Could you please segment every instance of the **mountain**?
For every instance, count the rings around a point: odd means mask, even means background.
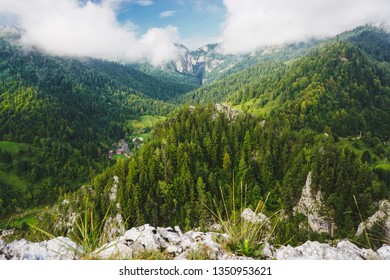
[[[304,54],[311,48],[321,42],[318,40],[311,40],[311,41],[293,44],[289,44],[276,46],[269,46],[256,49],[254,52],[246,54],[232,55],[226,55],[222,53],[222,46],[219,44],[212,44],[206,45],[194,51],[190,51],[184,45],[177,45],[179,52],[179,58],[173,62],[171,67],[180,73],[192,75],[198,78],[200,84],[207,84],[219,79],[222,79],[230,74],[238,72],[262,62],[275,61],[286,61],[291,60]]]
[[[381,29],[366,27],[343,34],[334,39],[330,39],[313,48],[306,54],[292,61],[278,61],[264,62],[236,73],[184,95],[179,98],[180,103],[201,104],[206,104],[210,102],[227,102],[233,106],[247,110],[252,113],[266,115],[273,114],[283,114],[291,123],[295,127],[309,127],[321,132],[327,126],[340,136],[356,135],[362,132],[369,132],[383,139],[388,139],[390,126],[382,120],[389,119],[389,92],[390,70],[389,65],[385,60],[389,53],[389,48],[373,49],[371,38],[377,38],[377,45],[385,45],[390,39],[390,35]],[[361,36],[367,37],[366,42]]]
[[[39,216],[41,228],[60,236],[71,232],[78,221],[90,216],[94,223],[121,221],[126,228],[146,224],[165,226],[177,225],[186,230],[196,227],[204,228],[215,222],[213,213],[218,213],[222,220],[233,221],[243,205],[254,210],[259,208],[279,226],[274,231],[276,244],[290,242],[298,245],[309,239],[322,241],[355,236],[361,221],[374,215],[381,200],[390,199],[390,145],[390,93],[389,32],[380,28],[365,26],[326,40],[262,48],[253,53],[240,56],[228,56],[218,53],[219,45],[209,45],[193,52],[180,45],[181,59],[161,68],[153,68],[149,65],[125,65],[97,60],[50,57],[36,50],[28,52],[3,40],[1,56],[1,135],[4,135],[0,157],[4,163],[0,175],[13,174],[33,178],[40,168],[52,177],[67,178],[68,183],[89,175],[91,180],[76,191],[58,189],[55,193],[59,198],[54,207]],[[132,128],[127,122],[144,114],[167,116],[153,129],[150,139],[133,149],[130,159],[102,160],[104,151],[113,142],[130,136]],[[35,195],[8,186],[1,202],[9,212],[21,196],[31,197],[24,206],[37,205]],[[51,159],[55,168],[41,166],[42,159]],[[204,85],[196,89],[196,79],[200,79]],[[38,183],[48,177],[38,175]]]
[[[178,60],[174,62],[175,69],[179,72],[193,75],[198,78],[200,84],[203,84],[209,82],[215,74],[213,73],[222,73],[233,66],[243,60],[243,56],[231,55],[224,55],[218,52],[219,46],[218,44],[210,44],[193,51],[188,50],[185,46],[181,45],[177,46],[179,50],[179,56]]]
[[[0,148],[0,183],[3,187],[0,199],[7,196],[9,201],[13,198],[13,203],[7,203],[7,207],[2,207],[2,211],[13,211],[17,205],[23,206],[32,202],[41,203],[55,198],[60,188],[67,190],[74,188],[75,182],[85,182],[91,174],[109,165],[106,154],[112,143],[130,134],[132,129],[127,122],[142,115],[165,115],[174,108],[167,102],[197,87],[189,77],[176,78],[179,74],[156,69],[150,74],[145,69],[141,71],[134,66],[87,58],[77,58],[53,56],[35,48],[27,49],[19,44],[20,30],[8,27],[0,32]],[[51,198],[45,197],[46,189],[52,189]],[[27,193],[29,199],[24,199],[20,192]]]

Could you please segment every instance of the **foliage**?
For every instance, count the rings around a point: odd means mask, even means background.
[[[303,48],[298,57],[286,55],[287,59],[267,60],[236,73],[186,94],[193,85],[184,78],[175,83],[175,74],[169,74],[166,82],[162,81],[165,74],[150,75],[151,70],[110,62],[53,57],[35,50],[27,52],[1,38],[0,93],[0,134],[4,142],[0,142],[0,212],[8,215],[19,202],[24,207],[52,202],[59,196],[60,202],[67,198],[72,202],[60,208],[63,216],[69,209],[84,214],[81,200],[87,197],[94,215],[88,214],[88,221],[96,228],[111,208],[123,216],[127,228],[147,223],[160,226],[179,225],[185,229],[204,226],[213,219],[203,205],[216,205],[220,209],[224,209],[223,197],[230,202],[222,218],[235,226],[238,232],[245,231],[228,213],[237,214],[233,209],[240,209],[240,199],[235,199],[239,191],[231,187],[232,180],[246,183],[245,204],[255,209],[259,200],[267,199],[267,211],[274,213],[283,208],[286,218],[276,230],[276,239],[281,245],[296,235],[294,242],[300,242],[308,238],[324,239],[329,237],[299,229],[302,218],[294,214],[293,208],[298,203],[308,172],[312,174],[313,193],[320,189],[328,217],[333,219],[338,229],[334,237],[347,237],[353,235],[360,221],[373,214],[376,201],[389,198],[390,184],[388,163],[390,128],[390,66],[388,60],[388,48],[383,47],[390,35],[375,28],[363,27],[319,44],[310,50]],[[107,160],[104,154],[112,142],[130,135],[137,127],[136,119],[145,122],[168,114],[167,118],[150,131],[151,139],[129,159],[119,159],[114,163]],[[249,237],[242,237],[234,246],[234,251],[255,255],[262,248],[254,246]],[[119,177],[116,202],[120,207],[111,207],[110,195],[114,176]],[[215,108],[215,102],[226,102],[242,110],[232,117],[233,107]],[[83,188],[73,193],[77,186],[89,179],[91,191],[87,192]],[[51,213],[45,221],[49,226],[57,222],[57,213]],[[6,181],[4,177],[13,175],[21,181]],[[21,182],[26,182],[26,191],[19,186]],[[356,211],[354,196],[361,212]]]
[[[313,48],[305,54],[290,62],[277,61],[264,62],[237,73],[230,75],[223,79],[184,95],[179,98],[179,102],[193,104],[206,104],[226,101],[235,106],[239,106],[252,113],[262,113],[265,117],[278,118],[287,120],[293,129],[310,128],[322,133],[326,128],[338,136],[356,136],[360,133],[367,134],[378,137],[383,141],[388,139],[390,128],[388,122],[382,121],[390,118],[388,109],[390,104],[390,65],[385,62],[389,52],[388,47],[380,48],[381,44],[388,44],[390,40],[390,35],[383,30],[367,27],[324,42]],[[373,41],[366,40],[371,36],[376,37]]]
[[[121,139],[131,132],[124,122],[145,114],[156,115],[163,115],[172,110],[172,106],[163,101],[176,97],[196,87],[189,82],[175,82],[174,75],[169,79],[163,75],[164,71],[156,71],[151,74],[140,71],[131,66],[112,62],[90,59],[80,59],[51,56],[36,49],[24,50],[16,39],[0,35],[0,148],[0,178],[2,186],[0,193],[0,201],[8,200],[7,206],[1,208],[0,213],[5,214],[11,213],[15,207],[30,207],[52,203],[61,192],[73,191],[78,185],[85,182],[111,164],[106,155],[112,142]]]
[[[229,250],[238,255],[256,258],[264,257],[262,251],[265,245],[273,236],[274,231],[278,222],[278,218],[271,227],[270,221],[247,221],[237,216],[236,210],[238,210],[238,214],[244,212],[242,211],[246,208],[245,201],[242,201],[246,194],[241,185],[240,198],[240,209],[235,209],[235,194],[233,194],[230,210],[232,212],[229,212],[227,204],[223,195],[222,194],[223,210],[216,208],[215,212],[211,211],[221,226],[221,231],[228,236],[224,242],[224,246]],[[260,200],[257,205],[254,215],[265,212],[265,205],[269,197],[269,193],[264,202]],[[274,220],[274,215],[270,218]]]
[[[209,249],[207,245],[203,244],[198,244],[196,248],[190,248],[187,253],[186,258],[188,260],[209,260],[211,259],[209,253],[208,253],[210,249]]]
[[[234,120],[228,120],[224,112],[219,112],[211,106],[195,108],[186,108],[174,114],[155,129],[152,140],[144,145],[131,159],[118,161],[112,168],[106,170],[91,182],[95,193],[91,198],[96,212],[103,217],[109,206],[107,197],[113,185],[113,176],[119,176],[117,200],[120,205],[119,213],[125,218],[127,228],[148,223],[158,226],[179,225],[186,230],[198,226],[202,227],[213,218],[203,205],[212,205],[215,200],[220,209],[224,209],[221,189],[228,202],[239,194],[230,187],[234,176],[235,180],[245,182],[246,186],[245,199],[247,207],[255,208],[259,200],[264,200],[268,195],[267,206],[269,211],[275,212],[283,208],[290,219],[293,215],[293,207],[298,203],[308,172],[312,172],[313,189],[321,189],[325,204],[333,210],[333,218],[339,230],[338,234],[344,237],[355,230],[359,222],[358,213],[352,211],[351,215],[347,215],[354,207],[353,195],[355,195],[362,210],[362,215],[366,217],[372,214],[374,201],[387,197],[388,189],[367,164],[362,164],[358,155],[334,140],[333,136],[321,135],[310,129],[292,130],[281,121],[269,119],[264,123],[258,118],[243,114],[239,115]],[[236,199],[233,204],[228,205],[229,211],[240,208],[240,199]],[[77,192],[72,201],[81,195]],[[286,241],[293,236],[287,236],[282,240]],[[303,239],[305,235],[296,235]]]

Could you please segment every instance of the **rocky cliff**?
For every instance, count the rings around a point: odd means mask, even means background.
[[[200,85],[209,82],[218,76],[221,75],[238,64],[247,56],[231,55],[225,55],[219,52],[219,44],[210,44],[193,51],[191,51],[183,45],[177,45],[178,53],[178,58],[173,63],[176,70],[179,73],[192,75],[198,78]]]
[[[323,232],[332,235],[335,229],[335,225],[332,221],[330,214],[331,210],[326,208],[322,200],[322,194],[320,190],[313,194],[311,173],[308,173],[305,185],[302,190],[302,194],[298,203],[294,209],[294,214],[301,213],[307,217],[308,224],[313,231],[319,233]]]

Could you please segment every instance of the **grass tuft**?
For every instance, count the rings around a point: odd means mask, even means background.
[[[221,231],[230,237],[226,239],[223,239],[222,244],[225,248],[237,255],[260,259],[264,257],[263,250],[265,245],[273,236],[276,227],[279,221],[278,212],[274,213],[270,218],[271,225],[267,223],[246,221],[240,217],[237,217],[237,213],[235,205],[236,201],[233,195],[232,202],[232,207],[231,205],[232,212],[229,212],[228,207],[222,190],[220,187],[223,205],[223,212],[217,206],[215,212],[206,206],[221,226]],[[242,184],[241,183],[240,204],[239,213],[242,213],[245,208],[246,210],[246,196],[245,191],[243,192]],[[256,215],[264,212],[266,203],[270,194],[268,194],[264,202],[260,200],[254,212]],[[234,192],[234,183],[233,185],[233,194],[236,192]]]

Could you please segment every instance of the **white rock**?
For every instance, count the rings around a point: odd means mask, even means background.
[[[343,240],[339,242],[338,243],[336,247],[337,248],[346,251],[359,257],[367,260],[368,259],[370,260],[379,259],[379,255],[377,253],[370,249],[362,249],[360,248],[356,245],[347,240]]]
[[[174,229],[178,234],[180,236],[184,235],[183,234],[179,226],[175,226]]]
[[[179,233],[175,231],[171,228],[170,227],[166,228],[157,227],[157,231],[160,235],[165,241],[171,244],[179,244],[182,240],[182,239],[179,235]]]
[[[180,243],[180,247],[184,250],[187,250],[189,247],[190,249],[190,247],[192,243],[190,239],[186,236],[183,236],[183,237]]]
[[[136,252],[140,250],[144,250],[143,246],[137,243],[133,243],[129,244],[122,238],[118,238],[118,239],[109,243],[104,245],[96,250],[91,254],[91,257],[101,259],[125,259],[132,258]]]
[[[159,249],[161,245],[160,241],[162,237],[158,234],[156,229],[148,224],[142,226],[135,228],[130,229],[130,230],[125,232],[124,236],[123,236],[125,240],[127,240],[141,244],[145,249],[151,250],[155,250]]]
[[[82,251],[81,247],[67,237],[57,237],[57,238],[47,241],[46,245],[47,247],[47,251],[48,251],[45,257],[45,260],[57,260],[59,255],[61,260],[66,259],[64,260],[75,259]]]
[[[61,203],[61,205],[65,205],[69,204],[69,200],[68,199],[64,199]]]
[[[204,240],[205,236],[205,233],[196,231],[189,231],[185,233],[185,236],[189,237],[191,241],[200,241]]]
[[[219,113],[223,113],[225,114],[227,119],[229,120],[233,120],[237,118],[242,111],[235,109],[224,103],[224,104],[217,103],[216,105],[215,103],[215,108]],[[212,116],[213,121],[214,120],[218,117],[218,113]]]
[[[265,243],[264,247],[262,251],[262,254],[263,252],[265,258],[269,259],[273,259],[275,256],[275,248],[271,245],[269,243]]]
[[[103,234],[106,240],[109,242],[113,241],[115,238],[125,233],[125,228],[123,220],[121,215],[120,214],[116,214],[116,216],[107,218],[103,228]]]
[[[25,239],[14,241],[6,245],[5,250],[3,247],[3,252],[6,258],[12,259],[23,260],[67,260],[76,259],[81,252],[81,248],[75,243],[68,238],[60,237],[47,241],[45,241],[38,243],[34,243],[24,240]]]
[[[5,249],[6,245],[5,241],[1,239],[0,240],[0,253]]]
[[[277,250],[276,251],[276,258],[280,260],[362,260],[362,258],[354,253],[343,249],[334,248],[327,244],[322,244],[316,241],[308,241],[300,246],[294,248],[289,245],[286,247],[284,246]]]
[[[114,182],[116,184],[120,183],[119,182],[119,177],[117,176],[113,176]]]
[[[303,186],[301,197],[298,203],[294,208],[294,214],[301,213],[305,215],[308,219],[308,223],[310,227],[314,232],[321,233],[328,233],[332,235],[336,226],[330,219],[329,217],[326,217],[320,214],[325,207],[322,201],[322,195],[320,189],[315,196],[312,193],[312,186],[311,171],[307,176],[306,182],[304,188]]]
[[[268,227],[269,225],[270,227],[270,222],[267,216],[262,213],[256,213],[251,210],[252,209],[246,208],[240,215],[242,219],[248,222],[264,225]]]
[[[384,232],[385,230],[385,235],[390,237],[390,203],[388,200],[384,200],[379,203],[379,208],[377,212],[376,212],[370,217],[365,221],[359,224],[358,229],[355,236],[359,236],[363,234],[365,230],[371,229],[374,225],[383,222]]]
[[[179,247],[173,245],[169,245],[166,249],[167,252],[171,254],[175,254],[179,252]]]
[[[215,233],[206,233],[205,236],[204,240],[202,243],[209,249],[208,251],[208,255],[209,255],[211,259],[217,259],[223,255],[220,245],[213,240],[215,235]]]
[[[381,259],[386,260],[390,260],[390,245],[383,245],[379,250],[378,248],[377,252],[379,255]]]

